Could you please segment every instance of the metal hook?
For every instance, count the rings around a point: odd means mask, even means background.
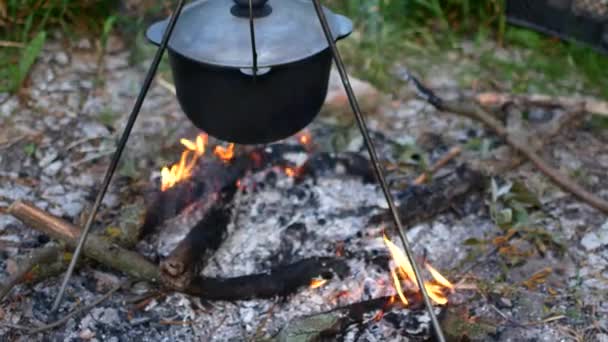
[[[337,68],[348,97],[351,108],[354,114],[359,128],[363,137],[377,177],[391,212],[394,222],[396,226],[407,257],[413,269],[418,285],[423,297],[425,305],[430,317],[437,341],[444,342],[445,338],[442,331],[433,309],[432,303],[424,285],[419,266],[414,258],[411,248],[404,233],[403,227],[379,161],[374,144],[369,134],[368,128],[349,80],[347,72],[334,40],[330,27],[319,0],[313,0],[314,7],[331,51]]]

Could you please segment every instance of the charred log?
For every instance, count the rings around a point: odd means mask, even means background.
[[[314,180],[327,174],[336,175],[346,175],[361,178],[363,182],[370,183],[375,181],[375,177],[373,169],[369,160],[359,153],[351,152],[344,152],[337,154],[333,154],[325,152],[321,152],[312,156],[302,165],[298,174],[297,180],[302,181],[305,176],[311,176]]]
[[[227,227],[231,219],[231,203],[236,191],[236,185],[231,185],[226,188],[217,196],[218,198],[204,216],[192,229],[170,254],[167,258],[160,263],[161,275],[163,282],[171,288],[180,288],[184,289],[188,287],[196,273],[203,268],[206,262],[219,247],[227,235]]]
[[[286,296],[295,292],[301,287],[309,285],[312,279],[319,277],[330,279],[335,275],[342,277],[348,274],[349,268],[344,260],[324,257],[314,257],[291,264],[279,266],[267,273],[250,275],[224,279],[200,277],[194,279],[190,288],[191,293],[198,295],[205,300],[245,300],[255,298],[271,298],[277,296]]]
[[[279,144],[263,148],[243,148],[239,150],[234,158],[227,162],[212,158],[201,159],[195,168],[191,177],[162,192],[158,184],[154,189],[149,190],[146,196],[147,208],[142,229],[144,235],[151,233],[166,220],[176,216],[192,203],[198,201],[213,201],[216,195],[223,189],[233,185],[250,171],[257,171],[269,165],[282,165],[287,164],[283,156],[288,153],[303,153],[306,149],[298,145]]]
[[[429,219],[439,214],[448,210],[472,193],[479,191],[484,187],[482,174],[469,168],[465,165],[462,165],[453,172],[443,176],[434,178],[428,185],[419,185],[411,186],[402,192],[397,194],[396,198],[398,201],[398,211],[403,224],[411,226]],[[369,223],[375,225],[391,221],[391,216],[389,212],[385,212],[372,217]]]

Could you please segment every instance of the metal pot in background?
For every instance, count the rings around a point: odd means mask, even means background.
[[[317,18],[313,3],[307,0],[254,0],[250,11],[248,0],[199,0],[185,7],[169,44],[169,58],[179,103],[185,113],[195,126],[219,139],[241,144],[263,144],[286,138],[296,133],[310,123],[319,112],[326,96],[332,59],[328,44]],[[347,18],[323,8],[337,41],[352,33],[352,22]],[[154,44],[159,44],[167,24],[166,20],[154,24],[147,30],[147,38]]]

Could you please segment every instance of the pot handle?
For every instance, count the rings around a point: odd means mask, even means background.
[[[146,32],[146,37],[148,41],[157,46],[159,46],[167,24],[167,20],[162,20],[151,25]]]
[[[351,20],[344,16],[339,14],[335,14],[335,18],[336,26],[337,30],[335,39],[338,40],[345,38],[351,34],[353,30],[353,24]]]

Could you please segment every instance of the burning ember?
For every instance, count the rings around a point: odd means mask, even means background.
[[[311,280],[310,287],[311,289],[315,289],[320,287],[327,283],[327,280],[325,279],[320,278],[316,278]]]
[[[302,132],[298,134],[298,140],[302,145],[307,146],[312,142],[312,140],[310,132],[306,131],[302,131]]]
[[[395,266],[390,270],[393,283],[398,296],[404,305],[408,305],[409,303],[403,291],[402,283],[406,284],[408,288],[418,289],[417,281],[412,267],[407,258],[402,250],[389,240],[387,236],[383,235],[384,241],[391,254]],[[449,281],[428,263],[424,264],[434,280],[425,282],[424,285],[431,299],[436,303],[440,305],[444,305],[448,302],[447,293],[453,292],[454,288],[453,284]]]
[[[226,148],[222,146],[216,146],[214,150],[214,155],[216,156],[223,161],[227,162],[234,158],[234,151],[235,145],[234,143],[230,143]]]
[[[200,133],[194,141],[183,138],[179,141],[185,148],[181,155],[179,162],[174,164],[170,167],[166,166],[161,169],[161,191],[166,191],[182,181],[190,178],[193,170],[200,158],[204,156],[207,150],[208,138],[208,134]],[[213,152],[214,155],[223,161],[227,162],[234,158],[234,153],[235,143],[230,143],[228,147],[216,146]]]

